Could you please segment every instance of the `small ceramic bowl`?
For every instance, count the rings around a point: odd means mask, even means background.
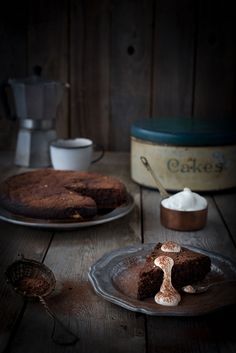
[[[192,231],[199,230],[205,227],[207,220],[208,210],[208,206],[204,209],[195,211],[183,211],[175,210],[164,207],[161,202],[160,209],[160,216],[161,224],[165,227],[173,230],[184,231]]]

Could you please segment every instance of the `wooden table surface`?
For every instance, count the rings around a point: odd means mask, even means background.
[[[113,352],[157,353],[166,352],[208,352],[236,352],[236,339],[235,330],[231,323],[236,313],[235,307],[228,307],[206,315],[194,317],[168,317],[148,316],[130,311],[104,300],[96,294],[88,280],[88,271],[90,266],[104,254],[119,248],[135,244],[163,241],[169,239],[220,253],[236,261],[236,215],[235,211],[236,197],[235,190],[213,195],[206,195],[209,205],[208,224],[203,230],[194,232],[178,232],[165,229],[160,223],[159,212],[160,195],[157,191],[141,187],[130,180],[129,154],[120,153],[106,153],[104,159],[93,166],[91,170],[119,177],[126,185],[135,200],[135,208],[130,214],[106,224],[70,231],[57,231],[34,229],[0,221],[1,230],[0,249],[0,352],[28,353],[37,352]],[[59,346],[51,340],[52,321],[40,303],[24,302],[21,297],[14,292],[6,282],[4,273],[8,265],[18,258],[21,253],[26,257],[41,261],[51,268],[55,275],[59,292],[50,301],[51,308],[68,327],[79,335],[80,341],[74,346]],[[11,158],[3,153],[1,160],[1,179],[24,170],[12,166]]]

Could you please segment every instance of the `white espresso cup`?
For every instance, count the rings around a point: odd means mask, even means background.
[[[59,170],[70,170],[87,171],[90,165],[96,162],[102,158],[104,154],[104,149],[100,146],[101,150],[100,154],[97,158],[93,159],[94,149],[95,146],[92,140],[85,138],[76,138],[74,139],[58,139],[51,142],[50,147],[50,155],[53,168]]]

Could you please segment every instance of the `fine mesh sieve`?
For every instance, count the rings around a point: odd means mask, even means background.
[[[20,295],[29,300],[38,299],[53,320],[53,325],[52,338],[55,343],[62,345],[71,345],[76,343],[79,339],[76,335],[67,328],[56,316],[48,306],[45,300],[45,297],[50,295],[54,291],[56,284],[56,280],[54,275],[52,271],[45,265],[37,261],[30,259],[26,259],[23,255],[21,259],[14,262],[7,268],[6,273],[7,282],[11,284],[16,293],[20,294]],[[60,325],[63,330],[73,337],[65,342],[55,338],[56,322]]]

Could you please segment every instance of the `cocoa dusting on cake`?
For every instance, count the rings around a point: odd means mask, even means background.
[[[137,298],[141,300],[146,298],[153,297],[159,292],[163,279],[163,272],[160,267],[154,266],[154,260],[161,255],[167,256],[173,259],[174,263],[171,274],[173,287],[178,290],[184,286],[195,283],[204,279],[207,273],[210,272],[211,266],[211,261],[208,256],[195,252],[182,246],[180,252],[164,252],[161,250],[162,244],[158,243],[147,257],[142,269],[139,274],[137,294]]]
[[[102,174],[94,173],[71,171],[64,171],[49,169],[41,169],[24,173],[10,177],[4,182],[0,184],[0,205],[13,213],[29,217],[45,219],[75,219],[78,221],[90,220],[100,212],[104,213],[104,209],[107,212],[118,207],[126,202],[127,198],[127,191],[125,185],[115,177],[100,175]]]

